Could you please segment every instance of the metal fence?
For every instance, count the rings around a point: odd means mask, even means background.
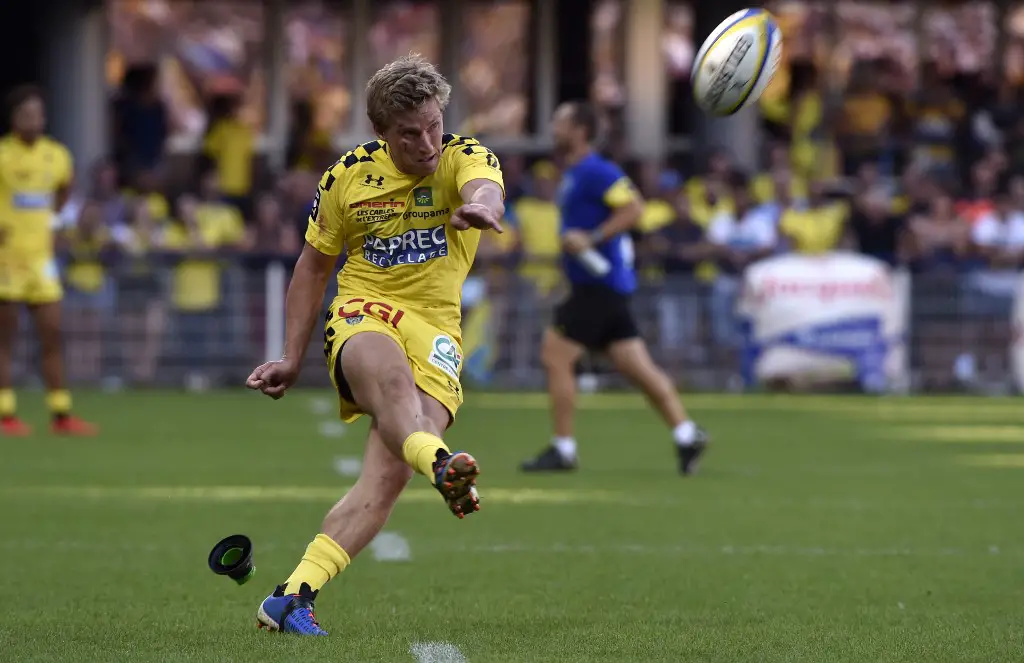
[[[71,384],[108,387],[240,385],[253,366],[280,354],[283,337],[284,299],[291,264],[272,257],[249,256],[208,263],[204,287],[217,282],[211,305],[195,308],[196,274],[184,277],[181,264],[151,256],[144,261],[122,262],[107,268],[101,287],[84,292],[67,279],[64,318],[67,370]],[[969,385],[995,392],[1010,390],[1013,288],[1001,287],[995,275],[977,272],[962,274],[913,274],[911,280],[909,340],[912,390],[944,391]],[[554,266],[484,263],[476,265],[464,288],[464,381],[498,388],[536,389],[544,386],[539,350],[542,332],[563,291]],[[635,315],[653,354],[683,388],[698,390],[739,389],[734,305],[736,293],[715,283],[675,276],[647,278],[634,298]],[[27,314],[23,319],[14,370],[17,383],[38,382],[37,349]],[[329,385],[323,363],[322,336],[318,328],[311,340],[302,385]],[[611,387],[618,384],[598,356],[586,359],[580,371]],[[325,296],[325,308],[335,294],[333,283]]]

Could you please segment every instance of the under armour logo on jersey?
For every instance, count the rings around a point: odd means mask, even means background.
[[[365,178],[364,185],[367,186],[373,186],[377,188],[383,188],[384,176],[375,177],[371,174],[367,174]]]

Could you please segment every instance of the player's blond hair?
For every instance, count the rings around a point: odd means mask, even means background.
[[[434,65],[417,54],[410,54],[385,65],[372,76],[366,85],[367,103],[367,114],[375,130],[382,130],[388,127],[394,114],[416,109],[431,99],[435,100],[443,111],[450,100],[451,86]]]

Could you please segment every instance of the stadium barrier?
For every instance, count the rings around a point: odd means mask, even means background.
[[[1024,389],[1024,276],[977,271],[942,274],[911,274],[851,253],[812,258],[788,255],[753,264],[742,276],[708,279],[647,273],[633,301],[638,324],[655,357],[685,389],[708,391],[737,390],[781,382],[789,386],[847,383],[871,391],[931,392],[970,388],[994,394]],[[64,327],[69,380],[77,386],[239,386],[255,364],[280,355],[284,332],[284,299],[292,263],[277,256],[227,256],[197,272],[185,273],[175,259],[151,255],[143,261],[117,261],[107,266],[101,284],[86,291],[75,287],[74,270],[65,265]],[[480,260],[464,288],[464,381],[479,388],[540,389],[544,383],[539,350],[542,332],[563,290],[554,264]],[[14,373],[17,384],[38,383],[37,354],[28,316],[23,317]],[[307,355],[302,385],[329,386],[323,362],[323,339],[318,327]],[[598,356],[581,365],[581,387],[615,388],[623,385]],[[335,294],[333,283],[325,296],[325,308]]]

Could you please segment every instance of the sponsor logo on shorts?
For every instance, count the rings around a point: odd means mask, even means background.
[[[442,334],[435,337],[433,341],[433,347],[428,359],[431,364],[439,368],[457,381],[459,378],[459,370],[463,359],[460,351],[457,345],[451,337]]]
[[[366,261],[378,267],[389,268],[394,266],[419,264],[448,255],[448,248],[445,224],[426,229],[410,229],[396,236],[384,237],[368,234],[364,237],[363,256]]]
[[[356,325],[360,323],[364,320],[364,315],[357,315],[352,317],[346,318],[346,323],[351,326]]]

